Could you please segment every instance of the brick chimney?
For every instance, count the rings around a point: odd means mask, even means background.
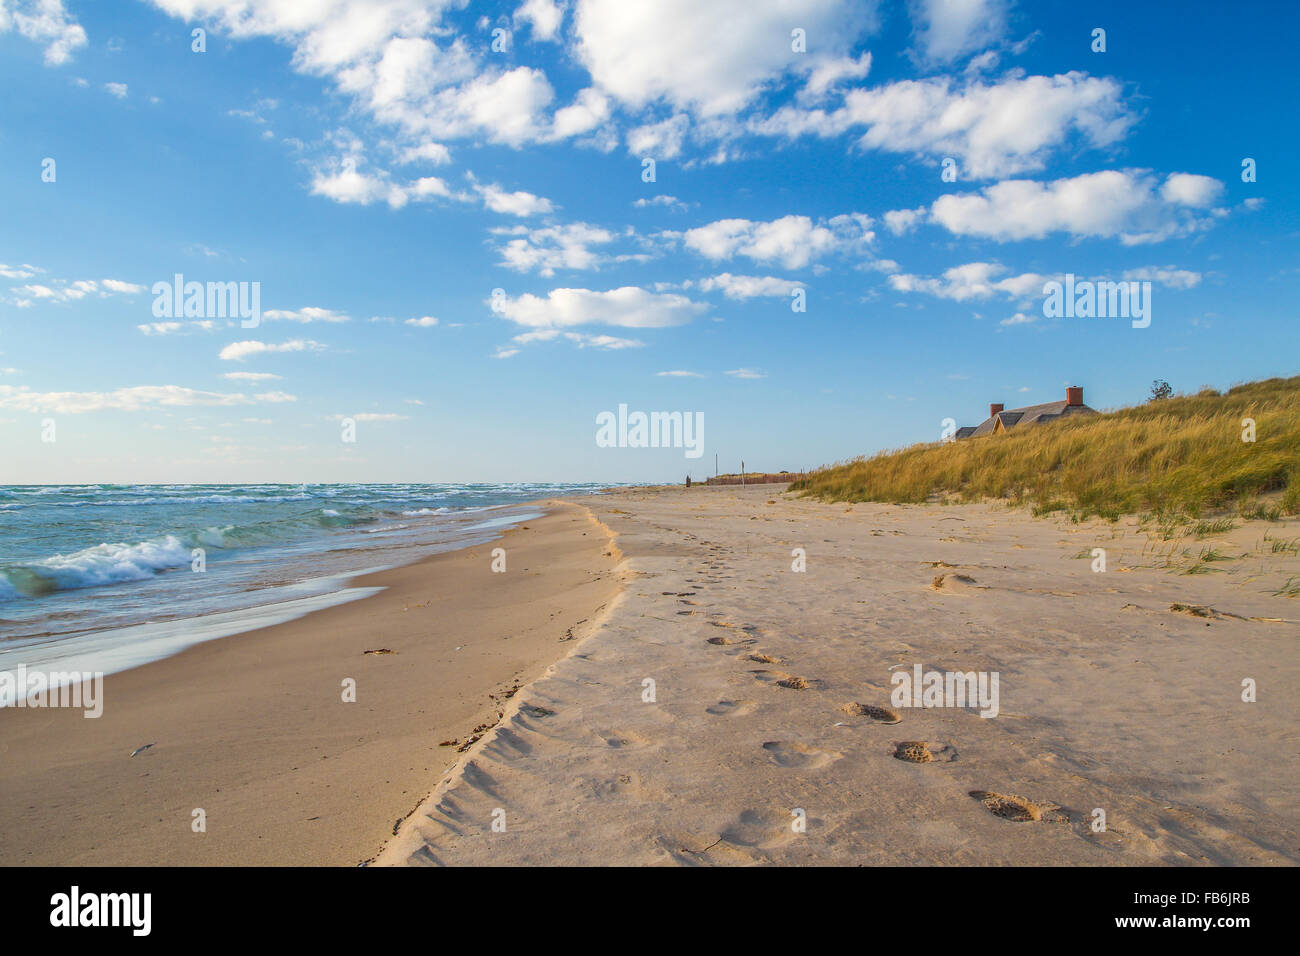
[[[1066,394],[1067,404],[1071,406],[1079,406],[1083,405],[1083,391],[1082,387],[1067,387]]]
[[[1004,410],[1004,404],[1000,403],[991,403],[989,407],[989,417],[992,418],[1000,412]]]

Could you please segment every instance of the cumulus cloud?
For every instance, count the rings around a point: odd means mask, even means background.
[[[657,123],[648,124],[631,129],[626,136],[629,153],[636,156],[649,156],[658,159],[673,159],[680,155],[684,139],[689,126],[689,119],[684,112]]]
[[[865,128],[856,142],[863,149],[915,154],[932,160],[950,156],[958,161],[961,177],[983,179],[1042,169],[1051,152],[1066,145],[1074,135],[1091,147],[1106,147],[1121,140],[1135,120],[1124,105],[1120,84],[1113,79],[1092,77],[1076,71],[1059,75],[1010,77],[991,85],[977,80],[961,85],[949,77],[899,81],[872,88],[856,88],[845,93],[842,107],[831,110],[784,106],[769,117],[751,120],[747,126],[755,133],[795,138],[808,134],[830,137]]]
[[[682,325],[706,311],[708,306],[678,294],[653,293],[637,287],[627,286],[605,291],[595,291],[578,288],[552,289],[544,299],[531,294],[501,300],[497,306],[499,313],[507,319],[517,324],[538,329],[556,329],[590,324],[634,328],[652,328]]]
[[[431,316],[423,316],[421,317],[409,318],[405,320],[404,324],[415,327],[426,328],[433,327],[439,324],[439,320],[435,317]]]
[[[482,184],[474,183],[473,187],[482,199],[485,206],[492,211],[504,214],[525,217],[552,212],[554,207],[550,200],[525,191],[508,192],[496,184]]]
[[[0,3],[0,34],[15,28],[23,38],[45,45],[44,60],[47,66],[61,65],[69,60],[73,51],[86,45],[87,39],[84,29],[69,15],[61,0],[6,0]]]
[[[493,234],[510,237],[497,250],[501,256],[501,265],[519,272],[538,271],[541,276],[552,276],[556,269],[581,270],[595,268],[603,259],[602,254],[591,247],[610,243],[615,237],[608,230],[582,222],[532,229],[522,226],[493,229]]]
[[[920,51],[925,59],[934,63],[948,63],[998,42],[1006,30],[1008,0],[912,0],[911,9],[917,43]]]
[[[698,287],[705,292],[719,290],[727,297],[734,300],[742,300],[762,296],[789,297],[793,289],[802,288],[804,284],[791,280],[768,276],[762,277],[724,273],[702,280]]]
[[[465,203],[481,202],[484,207],[494,212],[523,218],[554,211],[554,206],[549,199],[521,190],[509,191],[497,184],[479,182],[471,173],[467,173],[468,189],[454,190],[440,177],[428,176],[404,182],[395,181],[387,170],[366,167],[366,161],[356,140],[347,140],[344,155],[328,159],[313,172],[311,192],[339,202],[366,205],[381,201],[398,210],[409,203],[441,199]]]
[[[146,292],[144,286],[116,279],[94,280],[77,280],[49,279],[38,283],[31,283],[20,286],[15,290],[17,306],[24,307],[37,300],[56,302],[69,302],[81,300],[91,296],[105,298],[114,295],[132,295]],[[32,265],[19,268],[6,268],[0,275],[16,278],[28,278],[41,271]]]
[[[526,23],[530,26],[532,38],[539,40],[556,40],[565,10],[553,0],[526,0],[514,13],[513,18],[515,24]]]
[[[974,262],[947,269],[940,277],[924,277],[908,274],[894,274],[889,277],[890,287],[901,292],[920,292],[960,302],[1002,295],[1018,298],[1039,293],[1043,283],[1049,277],[1035,273],[1006,276],[1008,269],[1000,264],[988,262]]]
[[[1061,231],[1075,237],[1119,238],[1126,246],[1155,242],[1207,228],[1213,219],[1200,211],[1222,192],[1222,184],[1207,177],[1173,174],[1162,182],[1153,174],[1143,170],[1110,170],[1047,182],[1007,179],[975,193],[952,193],[942,196],[931,205],[928,219],[956,235],[985,237],[999,241],[1038,238]]]
[[[635,3],[624,0],[578,0],[575,13],[576,55],[601,90],[635,110],[660,101],[707,118],[732,114],[751,103],[763,89],[787,74],[806,71],[822,58],[844,57],[859,38],[875,28],[875,3],[864,0],[804,0],[795,12],[786,0],[716,0],[707,4],[692,0],[659,0],[653,3]],[[805,29],[809,54],[792,51],[791,29]]]
[[[894,290],[906,293],[922,293],[959,302],[1000,297],[1023,300],[1040,297],[1046,281],[1063,281],[1064,274],[1044,274],[1031,272],[1009,275],[1008,267],[992,262],[972,262],[948,269],[938,277],[926,277],[903,273],[890,275],[888,281]],[[1151,281],[1172,289],[1189,289],[1200,283],[1202,276],[1198,273],[1169,266],[1126,270],[1122,275],[1123,280]],[[1110,281],[1114,277],[1096,276],[1093,281]],[[1034,320],[1022,318],[1016,322],[1004,321],[1004,325]]]
[[[788,268],[801,268],[833,251],[843,251],[860,244],[868,244],[874,240],[871,217],[852,212],[816,224],[808,216],[790,215],[768,222],[739,219],[725,219],[686,231],[682,237],[686,247],[705,257],[717,261],[741,255],[759,262],[777,262]]]
[[[293,66],[302,73],[327,79],[380,122],[394,126],[411,142],[438,141],[474,137],[515,146],[550,137],[551,128],[546,111],[555,94],[542,71],[523,66],[508,69],[473,54],[470,44],[443,24],[443,14],[462,5],[454,0],[333,0],[311,4],[249,0],[152,0],[157,7],[186,22],[200,20],[239,39],[271,38],[294,49]]]

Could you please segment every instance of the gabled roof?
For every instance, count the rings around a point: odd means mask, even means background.
[[[989,418],[969,432],[970,437],[977,437],[994,433],[1000,421],[1002,428],[1007,429],[1019,425],[1034,424],[1052,420],[1070,414],[1096,414],[1096,411],[1085,405],[1070,405],[1066,399],[1052,402],[1001,411]],[[961,433],[966,429],[959,429],[958,437],[967,437]]]

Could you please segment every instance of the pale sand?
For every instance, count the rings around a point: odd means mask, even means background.
[[[458,757],[455,746],[438,746],[498,717],[499,706],[516,684],[537,678],[595,623],[617,589],[608,534],[578,505],[546,503],[547,514],[493,542],[356,579],[354,585],[387,587],[382,593],[274,627],[204,643],[170,658],[105,678],[105,714],[95,721],[70,710],[0,710],[0,864],[356,864],[372,856]],[[357,681],[357,703],[343,703],[341,681],[349,676]],[[506,548],[506,573],[491,572],[491,549]],[[206,810],[207,833],[191,832],[193,809]],[[385,647],[393,654],[364,654]]]
[[[1297,538],[1300,522],[1253,522],[1216,539],[1154,542],[1131,521],[1077,525],[994,506],[831,505],[783,498],[778,487],[627,490],[585,502],[617,535],[626,587],[598,628],[544,677],[515,695],[498,727],[477,743],[403,826],[376,862],[464,864],[1280,864],[1300,861],[1300,775],[1296,771],[1300,600],[1271,594],[1300,571],[1296,554],[1271,554],[1262,536]],[[890,667],[917,663],[929,670],[999,671],[1001,714],[986,720],[972,710],[900,708],[897,725],[858,715],[854,704],[890,707]],[[1203,575],[1162,568],[1164,552],[1211,546],[1238,557]],[[972,791],[1024,797],[1034,805],[1023,823],[995,816]],[[896,747],[920,741],[934,758],[921,764],[894,759]],[[1172,604],[1209,605],[1225,616],[1201,617],[1169,610]],[[1092,547],[1108,549],[1107,573],[1092,572]],[[1241,701],[1243,677],[1258,681],[1258,703]],[[793,548],[807,551],[807,572],[791,572]],[[1090,828],[1094,807],[1108,814],[1104,833]],[[794,810],[806,813],[806,833],[793,832]],[[642,700],[647,677],[655,682],[655,702]]]

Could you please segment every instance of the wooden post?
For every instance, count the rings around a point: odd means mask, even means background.
[[[743,459],[741,462],[741,469],[742,487],[746,486],[745,485],[745,465]]]

